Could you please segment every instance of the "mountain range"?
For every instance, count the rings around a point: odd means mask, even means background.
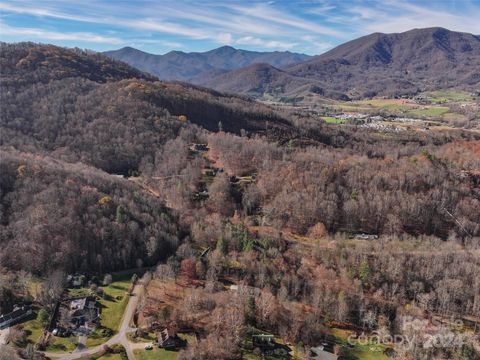
[[[222,91],[246,94],[256,97],[261,97],[267,94],[279,97],[298,97],[313,93],[332,98],[362,98],[380,95],[393,96],[418,93],[419,91],[455,87],[473,88],[480,83],[480,37],[472,34],[451,31],[443,28],[424,28],[395,34],[374,33],[345,43],[323,54],[314,57],[286,52],[264,53],[255,53],[224,47],[204,53],[194,53],[172,52],[162,56],[147,54],[131,48],[126,48],[113,52],[107,52],[107,55],[126,62],[140,69],[165,79],[178,79]]]
[[[150,73],[158,77],[163,80],[179,80],[195,82],[201,82],[201,80],[197,81],[190,81],[195,78],[201,79],[250,65],[256,63],[267,63],[273,66],[282,67],[297,64],[310,59],[308,55],[289,52],[259,52],[236,49],[229,46],[224,46],[213,50],[205,52],[192,52],[172,51],[163,55],[158,55],[147,53],[131,47],[127,47],[117,50],[104,52],[106,55],[117,60],[123,61],[139,69]]]

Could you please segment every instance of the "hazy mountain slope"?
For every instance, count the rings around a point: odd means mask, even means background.
[[[194,78],[193,82],[201,84],[208,87],[213,87],[220,91],[225,91],[252,94],[261,94],[265,92],[283,92],[284,87],[288,85],[287,79],[294,83],[296,87],[306,83],[307,80],[300,78],[296,78],[281,70],[265,63],[251,65],[244,68],[222,73],[217,75],[210,73],[206,76]]]
[[[187,80],[211,71],[233,70],[256,63],[267,63],[276,67],[282,67],[299,63],[310,58],[310,56],[288,52],[258,52],[242,50],[227,46],[225,46],[206,52],[193,52],[187,53],[180,51],[172,51],[164,55],[156,55],[147,53],[130,47],[126,47],[118,50],[104,52],[105,54],[115,59],[123,61],[139,69],[146,71],[157,76],[161,79],[168,80]]]
[[[305,88],[299,80],[292,86],[291,76],[302,79],[327,93],[332,92],[340,92],[356,97],[380,95],[398,95],[408,93],[414,93],[419,90],[446,88],[455,86],[472,87],[480,84],[480,37],[471,34],[455,32],[440,28],[429,28],[427,29],[416,29],[402,33],[394,34],[375,33],[343,44],[324,54],[315,57],[305,62],[284,68],[283,75],[265,79],[273,83],[262,84],[261,87],[268,90],[283,88],[285,93],[305,92]],[[251,67],[238,71],[211,78],[207,80],[201,79],[197,82],[218,89],[243,92],[247,89],[255,88],[259,86],[255,80],[248,84],[249,79],[257,79],[248,72],[255,72]],[[233,80],[237,73],[242,79]],[[237,86],[239,81],[243,82],[242,87]],[[230,80],[225,84],[225,78]]]
[[[280,97],[293,97],[305,92],[311,92],[331,98],[338,99],[346,98],[342,93],[328,88],[324,88],[322,83],[317,80],[293,75],[286,71],[274,67],[268,64],[254,64],[247,67],[235,70],[218,73],[211,72],[192,79],[190,82],[215,89],[219,91],[244,94],[255,97],[260,97],[263,95],[268,94]]]

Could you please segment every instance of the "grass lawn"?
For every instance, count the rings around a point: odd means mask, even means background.
[[[324,116],[320,118],[326,122],[326,123],[333,124],[341,124],[345,123],[345,120],[341,119],[338,119],[334,117]]]
[[[46,347],[46,351],[51,352],[70,352],[76,349],[76,345],[72,343],[70,338],[55,337],[51,337],[49,345]],[[76,336],[74,339],[77,340]]]
[[[176,360],[178,355],[177,352],[173,351],[166,351],[165,349],[157,348],[159,347],[155,347],[151,350],[137,349],[133,351],[137,360]]]
[[[32,315],[32,319],[22,324],[21,325],[26,333],[26,340],[15,344],[20,347],[25,347],[29,344],[35,344],[42,335],[44,328],[40,322],[36,319],[38,310],[34,310]],[[72,351],[77,347],[68,339],[70,338],[51,337],[50,344],[47,346],[46,351],[57,352],[68,352]]]
[[[151,342],[155,340],[156,340],[155,333],[151,332],[148,333],[142,336],[134,337],[134,333],[128,333],[127,336],[129,340],[135,343],[140,343]]]
[[[373,109],[364,103],[363,107],[362,104],[352,103],[341,103],[334,105],[332,108],[344,111],[353,111],[364,112],[368,112]]]
[[[26,341],[18,342],[15,344],[20,347],[25,347],[29,344],[35,344],[41,336],[43,332],[43,327],[41,323],[36,319],[37,317],[38,310],[34,310],[30,320],[21,324],[22,328],[26,333]]]
[[[417,109],[410,110],[406,115],[414,117],[417,116],[436,117],[441,116],[446,113],[450,111],[448,107],[443,107],[439,106],[435,107],[431,106],[433,107],[428,107]]]
[[[391,115],[411,117],[440,117],[450,111],[449,107],[432,105],[419,108],[417,104],[411,100],[397,99],[371,99],[369,100],[363,100],[345,104],[343,103],[338,104],[336,107],[344,111],[357,111],[363,113],[369,113],[371,114],[381,110],[386,113]],[[328,123],[340,123],[341,120],[330,117],[321,117]]]
[[[470,101],[474,99],[471,93],[465,91],[448,89],[449,90],[440,90],[431,92],[427,92],[423,94],[427,99],[433,103],[451,102],[455,102]]]
[[[92,356],[86,357],[79,359],[80,360],[123,360],[127,358],[125,357],[122,358],[121,354],[117,353],[106,353],[108,354],[102,355],[97,354]],[[123,346],[119,347],[124,351]]]
[[[69,289],[68,290],[68,296],[71,297],[75,297],[86,296],[91,295],[91,291],[87,288],[71,288]]]
[[[130,278],[127,280],[113,282],[110,285],[103,288],[106,295],[106,297],[99,300],[102,307],[101,314],[101,323],[102,327],[110,329],[115,333],[118,331],[126,306],[128,303],[129,297],[126,292],[130,286]],[[101,344],[107,341],[110,336],[105,336],[101,333],[102,329],[97,329],[87,338],[86,347],[93,347]]]
[[[101,319],[101,324],[105,327],[109,328],[116,332],[118,329],[125,309],[129,299],[127,292],[131,284],[130,278],[124,280],[116,281],[108,286],[103,288],[107,298],[99,300],[102,306]]]
[[[131,273],[126,272],[119,275],[113,275],[113,282],[108,286],[103,287],[106,297],[99,300],[102,307],[101,314],[101,323],[102,327],[110,329],[115,333],[118,331],[124,312],[129,300],[127,292],[131,285]],[[101,333],[101,329],[96,329],[87,339],[86,347],[93,347],[101,344],[108,340],[109,336],[105,336]]]
[[[377,110],[382,110],[389,113],[399,115],[404,113],[411,109],[416,104],[407,100],[399,99],[372,99],[368,100],[362,100],[352,103],[353,107],[356,107],[356,109],[351,109],[363,112],[371,112]],[[346,108],[343,105],[342,108]]]
[[[123,360],[120,354],[107,354],[98,358],[97,360]]]
[[[355,102],[355,104],[357,104],[361,106],[365,106],[366,105],[379,108],[383,107],[394,106],[415,106],[415,103],[413,101],[406,99],[394,99],[372,98],[374,99],[360,100]]]
[[[385,347],[380,345],[360,345],[356,344],[354,348],[350,349],[346,349],[345,352],[346,359],[350,358],[362,360],[389,360],[388,356],[383,353]],[[372,349],[378,350],[373,352]]]
[[[388,356],[384,352],[387,346],[380,344],[373,344],[375,343],[365,345],[359,344],[356,340],[352,340],[354,345],[352,348],[348,348],[344,347],[343,351],[345,359],[372,360],[389,360]],[[349,335],[349,331],[334,328],[331,332],[338,342],[342,344],[346,344]]]
[[[102,344],[107,341],[110,337],[109,336],[105,336],[101,334],[99,329],[97,329],[87,337],[86,346],[89,347],[94,347]]]

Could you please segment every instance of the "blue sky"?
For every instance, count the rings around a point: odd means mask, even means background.
[[[62,46],[87,48],[100,51],[130,46],[161,55],[171,50],[194,51],[204,51],[224,45],[230,45],[238,48],[267,51],[286,50],[311,54],[319,54],[343,42],[374,32],[400,32],[415,28],[441,26],[453,30],[480,34],[480,0],[446,0],[412,1],[376,0],[369,1],[349,0],[333,1],[328,0],[292,1],[192,1],[172,0],[150,1],[77,0],[53,1],[44,0],[6,1],[0,0],[0,39],[7,42],[28,41],[57,44]]]

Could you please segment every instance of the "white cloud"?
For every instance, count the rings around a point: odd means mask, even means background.
[[[126,20],[125,26],[143,30],[149,30],[159,32],[172,34],[185,36],[194,39],[207,39],[211,37],[211,34],[208,32],[198,28],[188,27],[177,24],[170,23],[159,20],[149,19],[144,20],[138,20],[130,21]]]
[[[323,0],[294,3],[280,2],[260,3],[255,0],[244,2],[191,1],[165,0],[158,2],[143,1],[138,3],[84,0],[81,6],[66,0],[26,0],[15,2],[7,0],[0,0],[0,10],[6,22],[11,20],[8,15],[23,14],[35,17],[34,26],[15,32],[20,36],[51,40],[65,39],[118,44],[123,41],[115,36],[128,38],[122,43],[155,44],[178,49],[187,38],[210,43],[263,47],[271,49],[296,49],[315,55],[331,48],[333,44],[373,32],[399,32],[417,28],[440,26],[454,30],[480,34],[480,9],[476,2],[461,1],[457,3],[453,0],[424,3],[420,5],[407,1],[379,0],[360,1],[356,0],[346,1]],[[67,21],[84,23],[86,31],[65,33],[60,31]],[[51,19],[63,20],[56,24]]]
[[[384,16],[385,16],[385,14],[371,7],[353,6],[349,9],[352,14],[358,15],[357,16],[357,18],[369,20],[373,20],[378,19]]]
[[[240,38],[235,41],[235,44],[242,45],[251,45],[273,49],[282,49],[286,50],[294,47],[298,44],[294,43],[285,42],[274,40],[265,40],[258,38],[250,36],[246,36]]]
[[[387,0],[370,7],[360,6],[353,6],[346,9],[350,16],[342,15],[333,18],[335,22],[349,21],[351,26],[357,29],[358,33],[365,34],[376,32],[393,33],[407,31],[414,28],[443,27],[455,31],[462,31],[476,34],[480,32],[480,9],[474,5],[470,10],[461,13],[457,12],[454,8],[449,11],[443,8],[437,6],[443,2],[432,2],[431,6],[425,7],[404,1],[400,2],[396,1]]]
[[[382,27],[396,31],[405,31],[413,28],[430,27],[434,27],[438,26],[447,28],[456,31],[462,31],[476,34],[480,32],[480,8],[476,7],[467,12],[460,14],[451,11],[436,9],[432,7],[423,7],[406,2],[402,3],[389,2],[390,5],[398,10],[406,12],[401,16],[395,16],[394,13],[389,16],[392,24],[385,23],[380,23],[373,27],[378,29]]]
[[[149,44],[158,45],[164,46],[172,48],[181,48],[185,46],[182,43],[178,42],[159,39],[143,39],[139,38],[141,39],[136,39],[128,40],[132,47],[133,46],[141,46],[145,44]]]
[[[235,4],[232,8],[243,14],[275,23],[281,24],[292,28],[299,29],[313,33],[342,37],[346,35],[343,31],[333,29],[330,27],[320,25],[303,19],[299,17],[292,16],[271,7],[259,4],[259,5],[248,7],[236,6]]]
[[[185,20],[206,25],[210,25],[210,29],[216,29],[223,32],[240,34],[248,30],[249,33],[263,35],[279,35],[284,29],[274,24],[259,21],[253,18],[241,15],[228,9],[222,7],[216,8],[210,7],[206,9],[202,7],[185,5],[181,3],[173,7],[162,4],[161,6],[152,8],[162,13],[169,14],[165,16],[170,19],[181,20]]]
[[[65,13],[56,11],[49,9],[44,8],[32,7],[26,4],[23,6],[17,6],[5,3],[0,3],[0,10],[16,13],[23,14],[27,14],[35,16],[44,17],[49,17],[67,20],[70,20],[84,22],[94,22],[99,23],[107,20],[106,19],[100,20],[102,19],[92,17],[70,14]]]
[[[233,38],[231,34],[229,33],[221,33],[216,37],[216,41],[221,44],[228,45],[233,43]]]
[[[68,33],[51,31],[35,28],[12,27],[3,23],[0,24],[0,28],[2,35],[19,36],[26,36],[43,40],[72,41],[79,41],[96,43],[119,44],[125,43],[124,41],[115,37],[108,37],[88,32],[72,32]]]
[[[308,35],[301,37],[303,38],[301,39],[310,44],[309,48],[310,52],[316,54],[320,54],[324,52],[333,48],[334,46],[332,43],[328,42],[321,41],[312,36]]]

